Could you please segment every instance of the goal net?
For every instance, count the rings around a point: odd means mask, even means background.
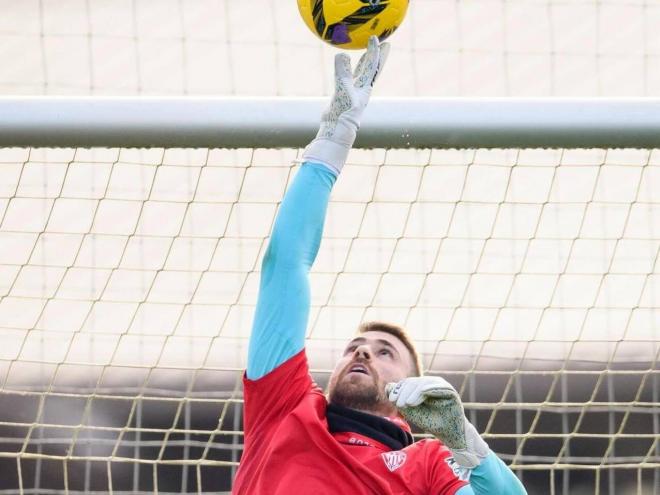
[[[355,149],[334,189],[320,253],[311,273],[312,305],[306,344],[316,382],[324,386],[340,350],[362,320],[381,319],[405,325],[418,345],[426,373],[444,376],[460,390],[468,416],[495,452],[513,468],[531,494],[656,494],[660,485],[660,407],[658,369],[660,306],[660,151],[651,147],[477,147],[457,149]],[[68,143],[50,147],[0,147],[0,494],[158,493],[228,493],[242,452],[242,376],[258,284],[260,263],[279,202],[299,165],[300,148],[273,144],[269,148],[73,147]],[[305,31],[292,2],[155,0],[6,2],[0,20],[0,93],[9,94],[317,96],[331,92],[331,52]],[[660,94],[658,22],[660,5],[650,1],[472,1],[418,0],[393,40],[392,56],[375,92],[395,96],[648,96]]]
[[[322,385],[349,336],[362,320],[381,319],[405,325],[420,348],[426,373],[443,375],[461,391],[468,415],[496,452],[514,468],[532,492],[601,493],[613,486],[617,493],[648,493],[658,480],[658,352],[660,213],[660,153],[650,150],[381,150],[355,150],[334,190],[321,250],[312,274],[313,297],[307,345],[316,380]],[[295,172],[299,150],[148,149],[2,149],[2,185],[0,341],[0,465],[2,493],[160,492],[211,492],[228,490],[241,452],[241,376],[258,283],[259,267],[279,200]]]

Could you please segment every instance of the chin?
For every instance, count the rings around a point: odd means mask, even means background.
[[[374,383],[370,376],[364,374],[364,378],[349,376],[345,377],[338,382],[329,392],[329,401],[335,404],[354,409],[369,411],[379,409],[385,396],[378,385]]]

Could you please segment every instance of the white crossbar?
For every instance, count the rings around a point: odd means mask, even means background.
[[[66,97],[0,97],[0,146],[91,147],[303,147],[315,134],[320,116],[328,98]],[[585,99],[549,98],[374,98],[364,116],[356,147],[365,148],[457,148],[560,147],[651,148],[660,147],[660,98]]]

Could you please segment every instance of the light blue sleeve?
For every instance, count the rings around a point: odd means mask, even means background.
[[[457,495],[484,495],[488,494],[509,495],[526,495],[527,493],[524,487],[520,481],[515,475],[497,455],[491,451],[485,459],[476,468],[472,469],[470,476],[470,491],[463,492],[464,489],[469,487],[464,487],[457,491]]]
[[[259,293],[248,351],[247,378],[253,380],[261,378],[303,349],[310,305],[310,292],[308,274],[319,249],[330,193],[337,176],[324,165],[306,162],[301,167],[284,197],[276,218],[268,247],[262,262]]]

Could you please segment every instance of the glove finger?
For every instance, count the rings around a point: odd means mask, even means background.
[[[387,383],[385,387],[385,394],[388,398],[389,401],[394,402],[395,402],[399,392],[400,388],[400,387],[399,383],[391,382],[392,383]]]
[[[396,402],[396,406],[400,409],[408,407],[410,398],[414,391],[418,387],[416,383],[410,380],[405,380],[400,383],[401,385]]]
[[[440,377],[434,377],[433,380],[426,379],[416,380],[410,382],[412,386],[406,396],[405,401],[405,407],[412,407],[420,405],[429,397],[445,397],[455,399],[459,398],[452,386]]]
[[[403,382],[397,382],[399,383],[390,384],[394,386],[390,388],[389,387],[388,399],[396,405],[397,405],[403,386]]]
[[[379,77],[382,72],[384,66],[387,59],[389,55],[390,49],[390,44],[386,42],[381,44],[380,43],[379,52],[379,59],[377,69],[375,73],[371,84],[372,86]]]
[[[400,388],[398,392],[398,396],[396,400],[396,407],[401,408],[408,406],[410,395],[413,394],[418,385],[416,381],[411,379],[407,379],[399,382]]]
[[[359,59],[355,70],[352,77],[353,77],[354,83],[356,87],[362,87],[363,83],[361,81],[361,76],[365,71],[365,66],[368,61],[368,52],[365,52]]]
[[[433,377],[433,382],[424,382],[428,384],[428,389],[429,395],[439,394],[442,396],[446,396],[451,393],[455,395],[459,399],[459,395],[458,393],[452,384],[440,376]]]
[[[378,42],[378,38],[372,35],[369,39],[367,50],[361,57],[354,74],[354,83],[356,88],[362,88],[368,86],[372,86],[378,70],[378,63],[380,55],[380,48]]]
[[[405,398],[405,407],[413,407],[418,406],[431,397],[441,398],[447,400],[460,404],[460,397],[453,386],[438,376],[437,381],[431,382],[427,380],[423,380],[412,382],[414,388],[409,388]]]
[[[419,381],[406,399],[406,406],[413,407],[417,406],[421,404],[426,400],[429,389],[429,384],[423,381]]]
[[[442,383],[443,388],[445,388],[453,391],[456,392],[456,390],[454,386],[452,384],[442,377],[438,376],[437,379],[439,383]]]
[[[359,60],[353,75],[356,78],[365,71],[365,64],[371,59],[376,59],[376,53],[379,49],[378,42],[376,36],[371,36],[368,41],[368,45],[366,51],[362,55]]]
[[[351,66],[351,62],[350,57],[344,53],[340,53],[335,56],[335,78],[337,82],[344,80],[347,78],[350,80],[352,76]]]

